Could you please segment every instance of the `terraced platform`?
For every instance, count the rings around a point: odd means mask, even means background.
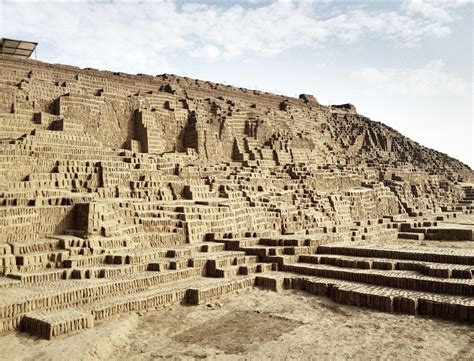
[[[468,322],[474,321],[474,219],[474,173],[463,163],[420,145],[388,127],[360,115],[351,104],[327,107],[308,94],[293,98],[170,75],[150,76],[103,72],[0,56],[0,332],[24,331],[49,339],[77,332],[123,313],[152,310],[171,303],[200,304],[251,287],[276,289],[295,288],[339,302],[388,312],[420,314]]]

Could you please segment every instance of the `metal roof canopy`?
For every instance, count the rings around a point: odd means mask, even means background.
[[[0,43],[0,54],[8,55],[19,58],[29,58],[35,50],[38,43],[34,42],[13,39],[1,38]]]

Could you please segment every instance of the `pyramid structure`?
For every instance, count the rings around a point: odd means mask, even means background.
[[[0,332],[23,330],[48,339],[92,327],[96,323],[122,313],[150,310],[171,303],[199,304],[242,289],[257,287],[279,290],[293,288],[328,297],[337,302],[391,312],[422,314],[459,320],[474,321],[474,252],[471,248],[426,247],[431,240],[474,241],[473,227],[443,226],[443,221],[472,214],[474,206],[473,172],[463,163],[412,141],[390,127],[360,115],[352,104],[324,106],[308,93],[295,98],[166,74],[157,76],[123,74],[0,56]]]

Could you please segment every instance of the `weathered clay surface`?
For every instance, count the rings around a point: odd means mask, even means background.
[[[304,93],[298,99],[169,75],[153,76],[120,74],[0,57],[0,322],[0,331],[24,330],[47,339],[92,327],[94,322],[122,313],[150,310],[169,303],[200,304],[229,293],[255,286],[276,290],[294,288],[329,297],[337,302],[385,311],[429,315],[459,320],[474,320],[474,253],[471,247],[452,248],[429,246],[440,240],[460,241],[462,245],[474,240],[472,223],[450,222],[472,214],[474,198],[473,172],[459,161],[415,143],[394,130],[360,115],[351,103],[329,108],[318,103],[315,97]]]

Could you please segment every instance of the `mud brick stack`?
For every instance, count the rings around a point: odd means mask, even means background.
[[[76,310],[67,310],[59,312],[46,314],[38,313],[29,314],[23,317],[21,326],[23,330],[42,338],[51,339],[66,334],[78,332],[84,329],[93,327],[93,319],[91,314],[89,313]]]

